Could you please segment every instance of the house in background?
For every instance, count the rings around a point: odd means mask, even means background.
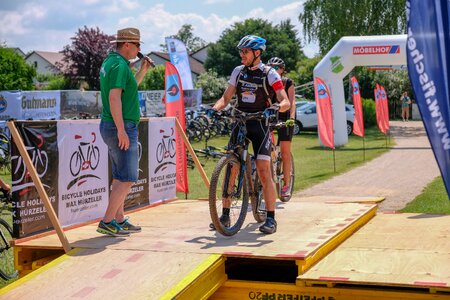
[[[25,58],[26,54],[19,48],[18,47],[14,48],[7,48],[13,50],[15,53],[19,55],[23,58]]]
[[[205,63],[208,53],[209,45],[207,45],[190,54],[191,57],[199,61],[203,64]]]
[[[189,57],[189,62],[191,70],[192,76],[192,81],[196,81],[198,76],[201,74],[206,72],[206,71],[203,65],[203,62],[195,58],[191,55]],[[166,62],[170,62],[170,57],[168,53],[166,52],[161,52],[151,51],[147,56],[151,58],[154,61],[155,65],[165,65]]]
[[[63,54],[58,52],[37,51],[33,51],[25,57],[25,61],[30,65],[34,66],[36,70],[37,74],[44,75],[56,75],[61,73],[61,70],[58,68],[56,63],[63,63]]]

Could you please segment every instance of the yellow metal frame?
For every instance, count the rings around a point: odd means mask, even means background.
[[[326,243],[310,256],[307,257],[303,260],[297,260],[296,262],[299,268],[298,273],[300,275],[307,271],[309,268],[327,255],[339,245],[365,224],[372,218],[374,217],[377,211],[377,206],[372,207],[365,215],[358,219],[352,224],[344,230],[338,234]]]
[[[164,295],[159,300],[179,299],[181,300],[204,299],[208,299],[216,290],[220,288],[227,279],[225,272],[225,258],[222,255],[216,254],[211,255],[187,276]]]
[[[250,282],[227,280],[217,292],[212,295],[210,299],[281,299],[285,300],[290,299],[305,300],[309,299],[324,300],[373,300],[377,299],[390,300],[406,300],[450,299],[450,293],[432,294],[419,289],[416,291],[412,289],[404,290],[399,289],[386,291],[379,287],[375,287],[372,289],[365,287],[338,288],[322,287],[308,287],[291,284],[282,283]]]

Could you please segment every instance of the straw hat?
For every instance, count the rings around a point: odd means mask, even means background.
[[[136,28],[123,28],[125,29],[120,29],[117,31],[116,40],[111,41],[111,43],[126,42],[143,43],[140,39],[140,31]]]

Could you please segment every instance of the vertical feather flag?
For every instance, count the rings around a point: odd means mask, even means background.
[[[407,29],[408,37],[406,47],[408,72],[422,119],[431,145],[450,199],[450,137],[449,133],[450,123],[450,88],[449,84],[450,76],[450,2],[446,0],[412,1],[407,0],[406,5],[408,24]]]
[[[376,87],[374,90],[375,99],[376,117],[378,127],[381,132],[386,135],[387,132],[385,126],[384,111],[382,98],[381,93],[381,87],[377,82]]]
[[[335,148],[334,139],[334,134],[332,113],[331,100],[329,92],[327,86],[321,78],[317,77],[314,78],[315,94],[315,98],[317,106],[318,128],[319,136],[322,143],[327,147],[333,149]]]
[[[184,98],[181,81],[177,70],[173,64],[166,62],[165,69],[165,95],[166,117],[176,117],[185,131],[186,125],[184,103]],[[186,148],[180,135],[177,130],[176,139],[176,162],[177,166],[176,183],[176,188],[178,192],[188,193],[187,167],[186,154]]]
[[[355,113],[354,116],[353,133],[361,137],[364,137],[364,122],[362,108],[361,97],[360,93],[359,84],[355,76],[354,75],[351,79],[353,90],[353,101]]]
[[[383,114],[383,125],[384,127],[386,132],[388,131],[390,127],[389,122],[389,114],[388,101],[387,94],[385,90],[384,86],[380,86],[381,90],[381,95]]]

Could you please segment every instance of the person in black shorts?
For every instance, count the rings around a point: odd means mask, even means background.
[[[281,197],[286,197],[290,196],[290,191],[289,187],[290,183],[291,161],[291,143],[293,135],[294,127],[290,126],[278,129],[278,138],[280,142],[281,158],[282,156],[283,166],[284,182],[281,191]],[[290,109],[285,112],[279,113],[279,119],[282,121],[286,121],[290,119],[295,120],[296,114],[295,93],[293,80],[283,76],[285,73],[285,63],[282,59],[277,57],[274,57],[269,60],[267,65],[270,66],[276,70],[278,74],[282,77],[282,81],[290,102]],[[274,98],[273,101],[277,101]]]
[[[274,69],[264,65],[261,61],[261,55],[266,47],[266,40],[258,36],[252,35],[247,35],[241,39],[237,46],[241,59],[242,65],[238,66],[233,70],[228,86],[223,95],[213,106],[213,110],[220,110],[225,108],[236,93],[237,99],[236,108],[242,111],[251,113],[258,112],[262,112],[272,105],[272,99],[276,99],[281,113],[289,110],[290,104],[280,76]],[[259,230],[264,233],[269,234],[276,232],[277,226],[275,219],[275,210],[276,192],[271,173],[270,157],[271,141],[268,126],[262,121],[251,120],[247,122],[247,137],[251,140],[256,159],[256,163],[257,171],[262,183],[264,198],[266,202],[267,216],[265,223],[260,226]],[[219,220],[225,225],[229,223],[229,213],[230,209],[226,207],[226,201],[224,201],[222,215]],[[231,139],[233,138],[235,129],[232,134]]]

